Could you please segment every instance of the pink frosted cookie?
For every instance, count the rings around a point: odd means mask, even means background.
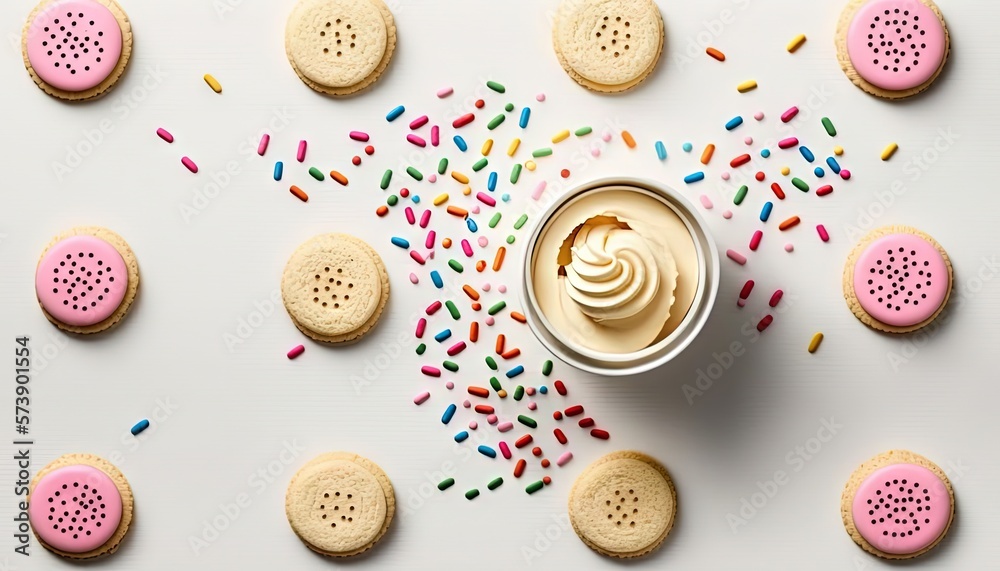
[[[907,559],[924,554],[938,544],[945,536],[954,518],[954,491],[948,478],[940,468],[925,458],[908,451],[894,450],[879,455],[861,465],[851,476],[842,495],[841,510],[843,521],[848,533],[857,544],[870,553],[888,559]]]
[[[61,329],[80,334],[96,333],[110,328],[117,324],[127,313],[138,291],[139,277],[137,261],[130,247],[120,236],[106,229],[95,227],[74,228],[58,237],[45,249],[36,269],[35,286],[37,299],[47,318]]]
[[[112,87],[122,75],[131,55],[132,39],[131,26],[125,13],[114,0],[43,0],[29,16],[22,35],[22,48],[24,63],[35,82],[46,92],[61,99],[73,101],[96,98]]]
[[[843,282],[845,297],[851,310],[865,324],[878,330],[893,333],[907,333],[925,327],[942,311],[950,296],[953,280],[951,263],[945,250],[929,235],[909,227],[894,226],[880,228],[868,234],[853,250],[845,266]]]
[[[114,553],[127,532],[132,518],[133,500],[130,486],[124,476],[115,466],[96,456],[77,454],[69,454],[61,457],[40,470],[31,483],[28,513],[31,527],[42,546],[59,555],[73,559],[90,559]]]
[[[877,96],[893,99],[912,96],[928,88],[943,68],[949,54],[950,44],[949,36],[943,16],[932,0],[852,0],[842,13],[838,26],[836,41],[841,67],[852,81],[867,92]]]

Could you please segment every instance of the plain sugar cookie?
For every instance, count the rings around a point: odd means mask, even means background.
[[[560,6],[553,27],[553,43],[558,60],[570,77],[585,87],[595,91],[609,93],[626,91],[638,85],[653,71],[662,53],[664,41],[664,26],[658,7],[652,0],[564,0]]]
[[[314,90],[330,95],[339,96],[352,94],[369,86],[379,78],[389,64],[396,45],[396,31],[392,14],[381,0],[300,0],[289,17],[286,28],[286,50],[289,61],[301,80]]]
[[[389,284],[387,272],[378,253],[360,239],[344,234],[323,234],[308,240],[295,251],[285,267],[281,288],[284,305],[296,326],[303,332],[315,340],[332,343],[344,343],[358,340],[376,325],[389,298]]]
[[[894,99],[909,97],[926,90],[942,71],[950,51],[950,38],[943,15],[932,0],[852,0],[843,11],[837,27],[836,44],[840,65],[848,77],[866,92],[883,98]]]
[[[331,557],[349,557],[365,552],[383,537],[390,525],[395,511],[395,498],[392,486],[384,471],[374,462],[354,454],[338,452],[321,455],[303,466],[290,481],[286,496],[286,514],[290,525],[297,536],[312,550]]]
[[[570,493],[569,514],[575,533],[591,548],[604,555],[621,558],[637,557],[648,554],[660,546],[672,528],[676,516],[677,500],[674,485],[666,469],[654,459],[641,453],[632,451],[621,451],[606,455],[587,467],[577,479]]]
[[[866,461],[852,474],[842,494],[841,515],[848,535],[867,552],[886,559],[908,559],[922,555],[936,546],[947,534],[955,515],[954,491],[946,474],[930,460],[906,450],[891,450]]]
[[[35,285],[37,299],[46,317],[60,329],[77,334],[91,334],[107,330],[118,324],[129,311],[138,293],[139,281],[139,266],[133,251],[122,237],[112,231],[99,227],[79,227],[70,230],[55,238],[45,249],[36,268]]]
[[[113,0],[45,0],[36,7],[28,18],[22,33],[22,53],[25,66],[36,84],[48,94],[67,101],[80,101],[99,97],[116,84],[127,66],[132,51],[132,33],[129,19],[121,7]]]
[[[77,560],[92,559],[114,553],[127,533],[132,519],[134,502],[131,489],[123,474],[113,465],[99,457],[83,454],[69,454],[61,457],[41,469],[32,480],[29,495],[29,520],[33,531],[42,546],[60,556]]]

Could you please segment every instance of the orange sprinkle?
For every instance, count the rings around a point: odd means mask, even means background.
[[[470,324],[469,340],[472,342],[477,342],[479,335],[479,323],[475,321]]]
[[[477,302],[475,302],[471,304],[471,308],[475,311],[479,311],[482,309],[482,305]]]
[[[499,271],[503,264],[506,252],[506,248],[501,246],[498,250],[493,263],[492,267],[493,271]]]
[[[706,49],[706,53],[713,58],[721,62],[725,61],[726,57],[724,53],[714,48],[710,47]]]
[[[520,323],[526,323],[526,318],[522,313],[516,312],[511,312],[510,315],[514,320]]]
[[[449,238],[444,238],[441,243],[443,248],[447,249],[451,247],[453,241]]]
[[[333,169],[330,173],[330,177],[343,186],[348,186],[348,179],[341,173]]]
[[[303,190],[293,184],[290,188],[291,193],[302,201],[307,202],[309,197]]]
[[[629,131],[622,131],[621,137],[629,148],[636,148],[636,142],[634,138]]]
[[[713,155],[716,148],[714,144],[708,144],[705,148],[701,156],[701,164],[708,165]]]
[[[387,215],[389,212],[388,206],[382,205],[376,209],[376,213],[379,217],[383,217]]]
[[[468,285],[464,285],[463,290],[472,300],[477,301],[480,299],[480,295],[478,291],[475,290],[472,286]]]
[[[447,212],[452,215],[459,217],[464,218],[468,216],[468,211],[462,208],[455,206],[447,206]]]
[[[521,353],[519,348],[513,348],[509,350],[502,353],[501,356],[504,359],[510,359],[518,357]]]
[[[779,230],[783,231],[791,228],[799,224],[801,220],[798,216],[792,216],[779,224]]]
[[[497,391],[498,396],[502,399],[507,397],[508,395],[507,391],[503,389],[499,389],[501,390]]]
[[[502,355],[504,351],[505,345],[505,337],[503,334],[499,334],[496,340],[495,349],[496,353]]]
[[[489,390],[482,387],[470,386],[467,389],[469,394],[479,397],[484,398],[489,398]]]
[[[479,272],[483,272],[487,266],[485,261],[484,260],[480,260],[476,262],[476,270]]]

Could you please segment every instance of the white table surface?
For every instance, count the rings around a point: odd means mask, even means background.
[[[33,471],[64,452],[88,452],[114,459],[133,485],[137,504],[134,526],[120,552],[100,565],[107,569],[323,569],[338,565],[311,554],[291,533],[282,510],[286,484],[298,467],[321,451],[352,450],[378,461],[395,484],[400,512],[383,544],[353,568],[618,568],[619,564],[590,552],[566,524],[566,498],[576,474],[600,455],[618,449],[640,449],[662,460],[675,478],[681,511],[664,548],[637,566],[678,569],[879,569],[891,566],[865,554],[845,535],[839,514],[840,489],[860,461],[890,448],[923,453],[949,472],[958,495],[958,517],[947,539],[918,565],[929,570],[996,567],[1000,468],[995,351],[1000,342],[996,180],[998,115],[994,3],[977,0],[941,0],[953,38],[953,57],[931,91],[911,101],[891,103],[871,98],[845,80],[832,47],[841,1],[723,0],[660,2],[668,34],[664,59],[646,84],[624,97],[597,96],[565,76],[550,48],[550,17],[555,0],[489,2],[395,1],[399,45],[390,69],[372,91],[350,100],[330,101],[305,88],[289,67],[282,49],[284,23],[293,1],[187,0],[124,3],[135,28],[135,52],[127,76],[105,99],[82,105],[65,105],[39,92],[22,67],[18,34],[33,0],[12,0],[0,5],[8,46],[0,49],[4,110],[0,204],[0,342],[8,356],[16,335],[31,336]],[[507,462],[488,460],[450,439],[468,413],[446,428],[437,420],[450,395],[417,368],[442,357],[417,358],[411,333],[414,315],[437,296],[425,274],[418,288],[406,280],[414,264],[387,239],[394,232],[421,241],[396,210],[391,221],[375,218],[381,172],[413,163],[429,173],[442,155],[467,171],[487,132],[483,121],[506,101],[533,106],[532,125],[522,134],[512,119],[496,131],[492,158],[505,181],[511,163],[503,153],[511,137],[523,136],[522,157],[562,128],[631,129],[641,146],[630,152],[617,137],[598,160],[590,160],[573,138],[511,190],[503,231],[490,232],[489,256],[527,204],[534,184],[568,166],[572,184],[614,174],[650,177],[680,188],[706,142],[720,146],[706,182],[680,190],[694,201],[704,192],[717,203],[706,215],[719,247],[745,250],[767,187],[759,186],[728,222],[720,215],[733,190],[719,180],[722,162],[742,151],[744,134],[768,143],[793,131],[824,159],[838,143],[855,178],[824,200],[796,193],[776,206],[761,248],[744,268],[725,260],[718,306],[701,337],[678,360],[638,379],[601,379],[556,365],[572,396],[539,398],[540,440],[554,459],[552,409],[579,402],[613,437],[599,442],[569,424],[573,462],[550,470],[554,485],[528,497]],[[315,233],[348,230],[372,243],[390,265],[394,298],[371,338],[348,349],[321,347],[304,339],[274,300],[284,262],[297,245]],[[956,268],[955,297],[939,325],[923,335],[893,338],[869,331],[845,307],[840,288],[843,262],[859,231],[884,224],[910,224],[931,233],[947,248]],[[33,299],[33,269],[48,239],[70,226],[104,225],[125,236],[141,260],[142,296],[120,329],[88,339],[69,338],[47,323]],[[71,569],[32,541],[30,559],[14,553],[14,448],[8,444],[0,461],[0,569]],[[481,95],[491,105],[466,134],[472,149],[460,157],[446,127],[441,149],[422,154],[402,140],[405,123],[422,112],[445,124]],[[745,351],[703,394],[687,399],[683,391],[735,342]],[[350,188],[312,181],[293,157],[299,139],[310,141],[309,163],[349,173]],[[481,342],[463,356],[458,386],[486,381],[483,362],[497,332],[486,328]],[[525,328],[502,318],[502,330],[521,346],[532,384],[546,355]],[[351,129],[369,130],[379,151],[359,169],[348,163],[359,147],[345,137]],[[473,285],[509,283],[515,301],[519,257],[511,251],[501,276],[466,275]],[[772,327],[759,337],[751,334],[771,291],[787,292]],[[5,411],[0,432],[13,438],[13,362],[3,365]],[[228,166],[237,174],[207,205],[196,199]],[[807,175],[801,157],[777,154],[764,164],[772,181],[786,162]],[[748,277],[758,282],[747,309],[736,308],[737,292]],[[775,222],[796,213],[804,223],[786,236],[775,231]],[[754,496],[779,470],[786,474],[773,497]],[[265,160],[252,153],[262,128],[273,134]],[[429,492],[444,471],[459,481],[448,493]],[[151,429],[135,440],[127,430],[143,416],[154,420]],[[387,125],[385,112],[401,102],[409,111],[402,121]],[[816,330],[827,334],[819,353],[809,355],[805,347]],[[803,110],[790,129],[777,119],[792,104]],[[901,145],[896,157],[883,164],[878,153],[891,140]],[[810,38],[795,56],[783,48],[799,32]],[[216,96],[201,79],[209,71],[221,81],[225,93]],[[295,181],[312,194],[305,205],[286,192]],[[841,133],[831,141],[818,122],[831,116]],[[732,135],[721,128],[736,113],[748,122]],[[724,65],[703,55],[708,43],[727,53]],[[433,388],[432,400],[418,408],[410,400],[423,388]],[[302,341],[308,349],[296,362],[285,359],[285,351]],[[285,181],[271,181],[272,163],[286,160]],[[651,147],[664,139],[671,157],[660,164]],[[488,77],[507,84],[504,97],[485,90]],[[752,77],[761,88],[741,96],[734,86]],[[201,165],[196,177],[178,163],[186,153]],[[162,125],[178,138],[171,147],[154,136]],[[812,228],[821,222],[833,237],[823,245]],[[488,493],[484,483],[499,474],[508,482]],[[427,182],[413,187],[428,199],[438,192]],[[485,491],[474,503],[462,497],[474,485]],[[434,96],[446,84],[457,90],[449,100]],[[462,228],[439,212],[438,228]],[[225,506],[247,494],[238,516]],[[763,506],[740,514],[743,499]],[[689,156],[679,149],[685,140],[697,147]],[[185,220],[182,205],[200,208]],[[212,539],[195,550],[192,537]]]

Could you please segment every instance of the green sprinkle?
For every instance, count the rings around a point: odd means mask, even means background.
[[[443,367],[447,370],[453,372],[457,372],[459,369],[459,365],[455,362],[447,360],[443,362]]]
[[[437,487],[439,490],[443,491],[453,486],[455,482],[454,478],[447,478],[439,483]]]
[[[527,416],[523,415],[518,415],[518,421],[526,426],[530,428],[537,428],[537,422],[533,419]]]
[[[791,181],[794,186],[803,192],[809,192],[809,185],[804,181],[796,177]]]
[[[477,162],[472,166],[473,171],[478,172],[484,168],[488,165],[488,159],[484,157]]]
[[[526,214],[522,214],[514,224],[514,228],[518,230],[522,228],[527,221],[528,220],[528,216]]]
[[[520,163],[516,163],[513,167],[511,172],[510,179],[510,184],[515,184],[518,182],[520,175],[522,171],[522,166]]]
[[[426,344],[422,343],[421,343],[417,346],[416,350],[416,354],[419,355],[423,355],[426,350]]]
[[[506,115],[501,113],[497,115],[492,119],[491,119],[487,125],[489,130],[493,130],[503,123],[506,119]]]
[[[454,320],[458,320],[462,317],[457,307],[452,300],[448,300],[445,304],[447,309]]]
[[[588,135],[592,133],[593,129],[589,126],[585,126],[580,128],[575,131],[575,136],[580,137]]]
[[[499,369],[498,365],[494,358],[491,356],[487,356],[485,359],[486,363],[489,367],[490,369],[494,371],[498,371]]]
[[[514,111],[515,107],[513,103],[507,103],[505,106],[505,110],[506,112],[510,112]]]
[[[315,167],[311,167],[308,172],[312,177],[318,181],[325,181],[325,176],[320,170]]]
[[[506,302],[502,300],[491,306],[488,310],[488,315],[495,315],[501,311],[506,307]]]
[[[467,500],[472,500],[481,494],[479,490],[474,488],[469,490],[465,493],[465,496]]]
[[[505,93],[506,90],[504,85],[494,81],[487,81],[486,85],[490,89],[499,93]]]
[[[389,195],[391,196],[387,197],[387,201],[386,201],[389,206],[395,206],[398,202],[398,197],[395,195]]]
[[[386,190],[389,186],[393,173],[391,169],[387,169],[384,173],[381,180],[380,187],[382,190]]]
[[[542,374],[545,376],[549,376],[553,369],[553,361],[550,360],[546,360],[543,365],[542,370]]]
[[[437,171],[439,175],[444,175],[447,171],[447,169],[449,162],[447,158],[442,158],[439,162]]]
[[[454,259],[450,259],[448,262],[449,267],[458,273],[461,273],[465,270],[461,263]]]
[[[406,172],[413,178],[418,181],[422,181],[423,177],[422,173],[416,169],[412,167],[407,167]]]
[[[506,238],[506,242],[509,244],[513,244],[515,241],[515,237],[514,235],[510,235]]]
[[[550,148],[541,148],[533,151],[532,156],[535,158],[550,156],[553,154],[553,150]]]
[[[525,391],[523,386],[519,385],[514,389],[513,397],[515,401],[520,401],[523,397]]]
[[[740,205],[744,200],[747,195],[749,189],[747,185],[742,185],[734,197],[733,201],[735,205]]]
[[[529,495],[539,491],[544,487],[544,483],[541,479],[527,486],[525,490]]]
[[[502,217],[500,212],[496,212],[491,218],[488,224],[490,228],[495,228],[501,219]]]
[[[499,487],[503,484],[503,477],[499,477],[489,482],[488,486],[487,486],[490,491],[494,490]]]
[[[495,377],[491,377],[490,380],[490,384],[492,388],[496,391],[498,391],[502,390],[502,386],[499,380]]]
[[[824,128],[829,136],[833,137],[837,135],[837,132],[835,127],[830,119],[824,116],[821,121]]]

